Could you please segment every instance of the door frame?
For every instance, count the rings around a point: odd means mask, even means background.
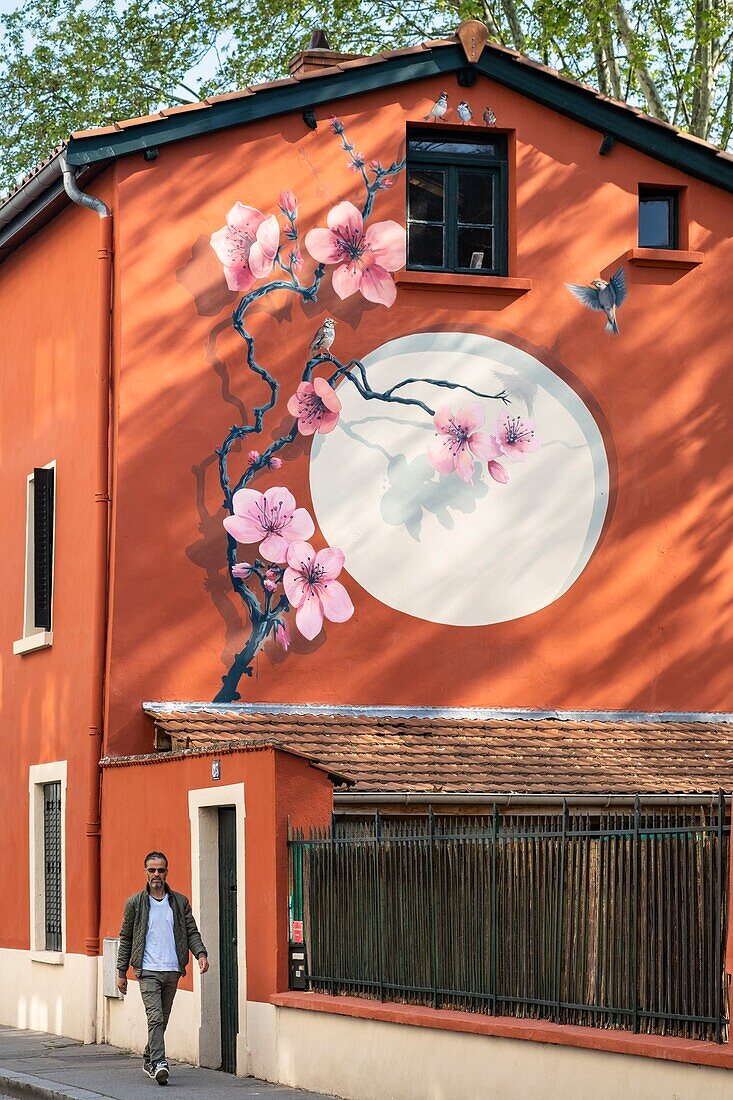
[[[209,954],[210,970],[203,978],[193,961],[194,1017],[199,1023],[198,1065],[219,1069],[221,1061],[219,950],[218,808],[232,805],[236,812],[237,916],[239,926],[237,947],[239,1028],[237,1039],[236,1074],[246,1076],[249,1066],[249,1052],[246,1040],[246,1002],[245,841],[245,808],[244,783],[189,790],[188,797],[191,843],[192,907]]]

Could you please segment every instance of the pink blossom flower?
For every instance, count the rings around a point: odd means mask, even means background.
[[[303,259],[302,254],[299,248],[295,248],[290,251],[289,256],[290,265],[292,266],[293,270],[298,271],[303,267]]]
[[[363,167],[365,163],[365,159],[364,154],[354,151],[352,151],[352,158],[348,166],[348,169],[355,172],[360,171]]]
[[[337,264],[332,279],[334,289],[342,300],[359,291],[369,301],[391,306],[396,298],[396,287],[389,273],[404,266],[406,258],[406,231],[395,220],[369,224],[365,231],[361,212],[350,202],[344,200],[330,211],[327,218],[328,228],[310,229],[305,238],[305,245],[311,255],[320,263]]]
[[[287,404],[287,410],[298,419],[298,432],[307,436],[315,433],[328,434],[335,428],[342,406],[334,390],[324,378],[316,377],[313,383],[307,382],[300,383],[295,394],[291,396]]]
[[[373,159],[369,161],[369,167],[371,171],[375,174],[382,170],[381,161]]]
[[[327,548],[316,553],[309,543],[301,541],[290,544],[287,556],[287,567],[284,574],[283,583],[288,600],[296,610],[296,625],[301,634],[310,641],[321,632],[324,617],[334,622],[345,622],[354,614],[354,608],[348,593],[342,584],[336,580],[344,565],[344,553],[338,548]]]
[[[505,468],[500,462],[493,460],[488,460],[488,471],[491,477],[496,481],[505,485],[509,480],[509,475]]]
[[[495,459],[499,453],[498,444],[488,431],[480,430],[484,422],[484,414],[480,404],[473,403],[462,408],[454,415],[445,405],[436,412],[434,422],[438,433],[428,446],[428,458],[435,469],[442,473],[451,473],[454,469],[465,482],[473,484],[475,459]]]
[[[525,454],[537,451],[541,447],[541,442],[535,435],[534,424],[532,420],[518,416],[510,416],[508,413],[498,419],[495,427],[493,436],[497,449],[495,457],[505,456],[511,460],[517,462],[525,461]]]
[[[279,201],[279,207],[286,216],[293,217],[297,212],[298,203],[295,194],[290,190],[284,190],[280,192]]]
[[[276,456],[271,456],[267,461],[267,465],[269,469],[273,470],[277,470],[281,468],[283,464],[282,459]]]
[[[263,586],[267,592],[274,592],[277,586],[277,582],[270,578],[266,577],[263,581]]]
[[[293,495],[285,487],[274,487],[267,490],[264,494],[249,488],[243,488],[234,494],[233,501],[234,514],[224,518],[223,524],[228,533],[238,542],[244,544],[260,542],[259,553],[269,561],[280,563],[285,562],[289,545],[295,541],[309,538],[315,530],[314,522],[305,508],[297,508]]]
[[[280,573],[278,569],[270,567],[266,570],[265,577],[271,579],[279,579]]]
[[[256,209],[237,202],[227,214],[227,225],[213,234],[210,239],[212,248],[223,265],[228,289],[238,291],[248,291],[256,280],[266,277],[272,269],[279,246],[279,226],[275,215],[266,216]]]
[[[233,577],[239,579],[245,579],[252,573],[252,566],[248,563],[237,563],[232,567],[231,572]]]
[[[287,623],[278,621],[275,626],[274,635],[276,641],[286,652],[289,650],[291,642],[291,637]]]
[[[261,456],[260,452],[256,450],[252,450],[248,452],[247,459],[249,464],[253,465],[260,461]]]

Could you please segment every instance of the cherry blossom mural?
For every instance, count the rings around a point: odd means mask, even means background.
[[[322,439],[336,436],[342,412],[341,394],[346,386],[362,401],[419,413],[432,434],[425,453],[435,473],[473,486],[477,470],[486,470],[499,493],[510,479],[510,467],[535,452],[541,446],[532,419],[517,413],[505,414],[511,397],[500,385],[494,393],[473,388],[460,379],[407,375],[380,389],[371,385],[368,366],[358,358],[343,362],[330,352],[334,339],[333,320],[327,317],[315,336],[297,388],[283,403],[293,419],[291,427],[268,445],[248,452],[246,469],[236,478],[229,469],[234,447],[249,437],[262,435],[268,414],[274,414],[281,399],[279,382],[257,358],[254,338],[246,326],[246,313],[253,303],[274,291],[287,291],[304,304],[317,302],[323,278],[330,278],[334,292],[343,300],[355,295],[388,309],[396,302],[394,275],[406,262],[406,230],[395,221],[371,219],[376,199],[404,169],[405,161],[366,161],[349,140],[340,119],[333,118],[330,125],[352,171],[362,179],[365,197],[360,209],[350,201],[340,201],[328,213],[325,226],[311,227],[301,239],[298,197],[288,189],[280,192],[277,217],[237,201],[210,240],[229,288],[244,293],[233,314],[233,326],[244,343],[247,369],[265,385],[262,403],[253,407],[251,420],[232,427],[216,452],[225,510],[226,561],[231,584],[246,609],[249,629],[223,680],[214,702],[237,701],[242,677],[252,675],[253,659],[270,636],[287,651],[293,628],[309,641],[320,635],[325,622],[344,623],[355,613],[351,597],[339,578],[349,562],[339,545],[315,546],[319,537],[313,518],[284,485],[261,492],[251,486],[260,472],[282,468],[280,453],[300,436]],[[503,410],[491,427],[484,423],[487,400]],[[436,411],[429,395],[443,390],[443,399]],[[445,390],[456,391],[454,402],[445,400]],[[314,264],[310,276],[302,277],[307,262]]]

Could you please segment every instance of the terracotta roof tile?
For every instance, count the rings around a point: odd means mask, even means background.
[[[210,107],[210,102],[204,99],[196,102],[180,104],[176,106],[164,108],[160,113],[163,117],[205,109]]]
[[[291,76],[249,86],[254,93],[270,90],[275,88],[289,86],[295,82],[299,82],[297,77]]]
[[[245,88],[245,89],[224,93],[208,97],[208,102],[213,105],[219,103],[251,96],[256,93],[249,88]]]
[[[673,723],[572,722],[559,719],[461,720],[355,716],[255,715],[232,712],[181,711],[164,714],[151,709],[158,735],[167,735],[175,749],[229,744],[265,736],[318,761],[325,767],[354,777],[356,792],[528,793],[701,794],[733,789],[733,724]]]
[[[447,45],[455,45],[457,40],[453,39],[439,42],[426,42],[411,46],[407,46],[397,49],[389,51],[383,51],[381,55],[382,59],[387,59],[396,57],[420,54],[429,50],[432,46]]]
[[[348,62],[332,65],[333,66],[315,68],[309,71],[300,72],[296,75],[299,83],[318,78],[322,76],[332,75],[336,75],[344,71],[343,66]]]
[[[78,131],[73,131],[70,136],[75,139],[112,133],[117,132],[118,127],[114,124],[102,126],[94,127]],[[44,165],[39,165],[37,171]],[[61,148],[65,148],[65,144]]]
[[[146,116],[138,117],[122,120],[116,122],[114,128],[118,130],[123,130],[127,128],[151,122],[159,121],[166,116],[167,112],[160,111]],[[95,131],[88,131],[85,133],[90,133]]]

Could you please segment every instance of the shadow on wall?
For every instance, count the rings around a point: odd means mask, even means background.
[[[602,320],[570,299],[562,280],[584,282],[615,262],[601,251],[590,266],[580,228],[602,221],[612,257],[620,254],[627,229],[625,215],[599,196],[593,178],[577,169],[572,216],[567,210],[567,181],[538,164],[527,196],[519,195],[522,216],[533,226],[523,245],[521,263],[539,272],[533,292],[505,307],[503,325],[572,366],[605,408],[618,454],[618,500],[612,525],[579,583],[554,604],[532,616],[472,633],[470,641],[451,646],[452,628],[398,618],[350,581],[357,616],[309,643],[300,637],[287,657],[269,643],[259,660],[277,665],[284,677],[273,690],[296,700],[309,692],[311,665],[304,676],[297,657],[327,644],[332,657],[355,653],[367,630],[375,645],[369,661],[349,660],[347,693],[353,702],[384,696],[383,677],[390,685],[389,703],[410,702],[430,687],[431,702],[536,705],[540,694],[546,706],[675,709],[686,696],[712,709],[729,707],[725,653],[732,621],[722,564],[733,541],[733,520],[729,508],[733,471],[724,443],[726,414],[722,401],[730,392],[724,335],[709,304],[710,284],[691,273],[675,283],[627,268],[629,291],[618,340],[604,334]],[[166,631],[161,637],[160,608],[152,598],[142,599],[117,641],[118,679],[111,687],[113,701],[145,697],[147,683],[173,698],[213,698],[219,678],[245,637],[243,609],[226,576],[221,489],[213,447],[262,399],[265,385],[246,371],[244,348],[226,315],[236,297],[226,292],[219,265],[202,237],[164,252],[155,265],[142,238],[131,245],[130,266],[138,270],[139,293],[152,299],[172,266],[190,305],[176,293],[174,309],[141,311],[128,335],[126,397],[121,417],[124,440],[118,524],[132,520],[139,551],[120,562],[120,590],[152,594],[163,584],[185,586],[186,597],[166,601]],[[457,307],[468,331],[488,332],[481,315],[459,297],[403,292],[390,312],[356,298],[338,300],[327,274],[319,301],[302,306],[276,294],[248,314],[260,358],[280,383],[283,403],[296,387],[313,333],[326,313],[344,322],[338,334],[341,358],[364,353],[397,334],[455,324]],[[168,191],[170,224],[188,225],[205,210],[217,229],[235,197],[273,211],[280,185],[258,180],[237,187],[209,157],[186,164],[187,187]],[[472,489],[431,487],[424,462],[392,456],[382,507],[386,522],[404,523],[415,540],[425,511],[449,521],[452,507],[464,511],[482,492],[483,480]],[[284,470],[258,478],[257,487],[291,485],[299,503],[311,509],[305,456],[311,445],[301,439],[283,453]],[[540,272],[556,269],[557,240],[540,227],[547,209],[561,210],[567,255],[556,281],[548,284]],[[302,179],[305,227],[324,225],[332,198],[313,206],[315,192]],[[326,189],[355,198],[357,184],[339,167]],[[260,451],[292,421],[285,415],[256,439]],[[171,440],[161,447],[160,408],[165,408]],[[161,367],[154,383],[141,380],[152,359]],[[205,576],[193,584],[181,553]],[[243,472],[248,440],[231,458]],[[377,640],[399,632],[399,645],[381,646]],[[202,588],[217,613],[216,621],[202,606]],[[191,542],[193,507],[199,516],[199,537]],[[344,690],[333,679],[331,692],[343,701]],[[705,257],[711,271],[720,244]]]

